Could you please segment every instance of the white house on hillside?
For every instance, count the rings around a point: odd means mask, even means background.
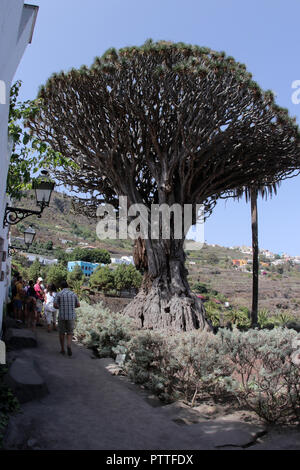
[[[0,339],[2,334],[2,324],[4,303],[7,299],[8,287],[10,283],[10,265],[7,251],[8,247],[8,228],[3,226],[3,220],[7,201],[6,194],[6,187],[7,173],[9,164],[11,147],[10,142],[8,142],[8,118],[10,89],[15,73],[27,46],[31,42],[38,10],[37,6],[24,4],[24,0],[0,0],[0,165],[1,169],[0,176]]]
[[[245,254],[252,255],[252,248],[250,247],[243,246],[239,248],[242,253]]]
[[[43,265],[49,265],[58,264],[58,259],[50,259],[45,257],[38,254],[26,253],[26,252],[22,254],[27,258],[30,263],[32,263],[36,260],[40,260],[38,261]]]
[[[274,259],[275,255],[271,252],[268,250],[262,249],[261,251],[260,249],[260,254],[261,254],[267,258],[270,259]]]
[[[281,259],[277,259],[279,260],[276,260],[272,262],[271,263],[271,264],[276,266],[279,265],[285,264],[285,260]]]
[[[123,256],[120,258],[111,258],[111,264],[119,264],[134,265],[134,263],[133,256]]]

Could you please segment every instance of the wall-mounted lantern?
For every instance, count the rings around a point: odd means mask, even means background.
[[[7,205],[5,212],[3,224],[4,227],[8,225],[15,225],[24,219],[32,215],[37,215],[38,218],[40,218],[43,212],[44,208],[49,206],[52,192],[54,190],[55,184],[54,182],[50,181],[47,170],[43,170],[40,177],[33,181],[32,187],[35,191],[36,200],[36,204],[41,207],[39,211],[30,210],[21,208],[17,208],[11,207]]]
[[[10,257],[16,250],[20,250],[27,251],[32,244],[34,240],[36,234],[35,230],[31,227],[28,227],[24,232],[24,239],[25,247],[9,246],[8,249],[8,253]]]

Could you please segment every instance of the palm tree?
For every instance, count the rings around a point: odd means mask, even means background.
[[[251,207],[251,216],[252,238],[253,274],[252,281],[252,297],[251,320],[251,325],[253,328],[258,325],[258,304],[259,282],[259,255],[258,232],[258,217],[257,200],[259,195],[263,198],[267,199],[267,198],[277,194],[277,190],[280,185],[279,180],[271,185],[261,186],[255,186],[255,185],[236,191],[234,197],[239,200],[244,194],[247,203],[250,199]]]
[[[252,292],[252,298],[251,321],[251,326],[253,327],[257,325],[258,315],[258,306],[259,274],[259,257],[258,234],[258,213],[257,208],[258,188],[250,188],[251,212],[252,238],[252,249],[253,263]]]

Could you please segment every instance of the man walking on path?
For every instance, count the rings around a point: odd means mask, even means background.
[[[67,347],[68,355],[71,356],[72,355],[71,344],[74,328],[75,320],[76,316],[75,309],[81,307],[77,297],[75,293],[70,290],[66,281],[61,282],[62,291],[57,294],[54,301],[54,308],[59,310],[58,322],[59,330],[59,336],[61,348],[60,354],[65,354],[64,344],[65,334],[67,334]]]

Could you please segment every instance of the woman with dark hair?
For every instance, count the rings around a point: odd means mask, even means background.
[[[48,331],[50,334],[51,330],[51,323],[53,327],[54,332],[55,331],[57,330],[56,325],[56,319],[57,311],[54,307],[54,301],[56,294],[56,288],[54,284],[51,284],[46,286],[45,293],[45,302],[44,313],[47,324]]]

